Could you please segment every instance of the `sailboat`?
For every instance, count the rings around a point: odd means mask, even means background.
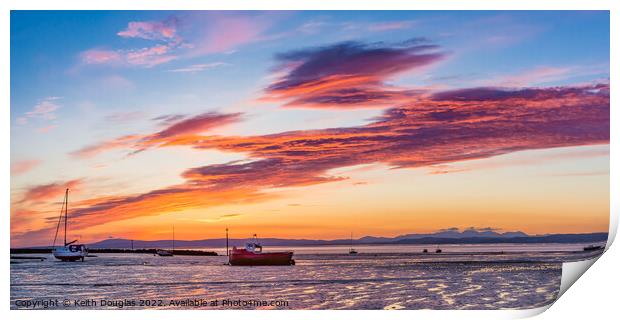
[[[65,194],[61,211],[58,222],[55,236],[53,244],[53,248],[52,252],[55,258],[64,261],[75,261],[79,260],[84,261],[84,259],[88,254],[86,246],[81,244],[76,244],[77,240],[67,242],[68,211],[68,196],[69,190],[67,187]],[[63,213],[64,209],[64,245],[61,247],[57,247],[55,246],[58,234],[58,232],[62,219]]]
[[[442,253],[442,249],[439,248],[439,244],[438,243],[435,251],[435,253]]]
[[[171,251],[160,249],[157,250],[157,254],[160,256],[173,256],[174,254],[175,237],[174,234],[174,225],[172,228],[172,249]]]
[[[351,232],[350,243],[350,248],[349,253],[350,255],[354,255],[358,253],[353,247],[352,245],[353,243],[352,238],[352,234]]]

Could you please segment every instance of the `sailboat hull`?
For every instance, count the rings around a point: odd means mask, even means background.
[[[156,253],[160,256],[167,257],[169,256],[173,256],[173,252],[164,250],[157,250]]]
[[[85,257],[86,257],[88,253],[86,249],[83,245],[70,245],[72,246],[59,247],[54,249],[53,252],[54,257],[62,261],[76,261],[80,260],[83,261]]]
[[[62,261],[67,262],[73,262],[81,260],[85,259],[84,258],[80,256],[56,256],[55,254],[55,258],[56,258]]]

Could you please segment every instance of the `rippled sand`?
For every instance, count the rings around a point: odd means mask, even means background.
[[[451,255],[363,254],[355,256],[323,254],[317,255],[296,255],[296,266],[264,267],[233,267],[225,265],[226,257],[192,257],[186,256],[164,257],[135,254],[99,254],[98,258],[89,258],[84,262],[68,263],[55,261],[50,255],[44,262],[30,261],[11,265],[11,308],[16,309],[15,301],[26,299],[104,299],[111,300],[134,299],[205,299],[278,300],[287,301],[288,306],[267,308],[302,309],[470,309],[535,308],[551,303],[557,295],[560,286],[561,270],[560,255],[547,254],[543,255],[529,254],[476,255],[460,254]],[[244,308],[240,307],[204,306],[200,308]],[[189,308],[165,305],[156,308]]]

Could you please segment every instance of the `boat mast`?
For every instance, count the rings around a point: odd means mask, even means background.
[[[228,228],[226,228],[226,255],[229,256],[229,245],[228,232]]]
[[[62,220],[63,214],[65,210],[65,200],[63,199],[62,207],[61,208],[58,221],[56,230],[53,243],[52,242],[52,247],[55,247],[55,244],[57,240],[58,233]],[[66,198],[66,195],[65,196]]]
[[[351,231],[350,240],[350,250],[352,250],[353,249],[352,244],[352,233]]]
[[[174,226],[173,224],[172,231],[172,251],[174,254],[175,241]]]
[[[64,246],[68,245],[67,244],[67,230],[68,208],[68,194],[69,190],[67,187],[65,194],[65,219],[64,238]]]

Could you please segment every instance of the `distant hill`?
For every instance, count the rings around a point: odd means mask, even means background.
[[[558,234],[539,236],[513,237],[478,237],[456,238],[442,238],[430,237],[411,239],[403,239],[393,242],[395,244],[478,244],[501,243],[586,243],[607,241],[608,235],[607,233],[593,233],[589,234]]]
[[[406,240],[431,238],[446,239],[484,238],[492,238],[490,239],[505,238],[528,237],[530,236],[525,233],[520,231],[500,233],[490,230],[479,230],[467,229],[461,232],[455,229],[451,229],[428,234],[410,234],[400,235],[393,238],[379,237],[371,237],[369,236],[361,238],[357,241],[360,243],[374,243],[387,241],[388,242],[396,242]]]
[[[489,230],[473,230],[469,229],[461,232],[454,230],[450,230],[427,234],[409,234],[392,237],[377,237],[367,236],[357,239],[353,239],[353,244],[459,244],[502,243],[578,243],[601,242],[607,240],[608,233],[570,234],[528,235],[520,231],[500,233]],[[269,246],[305,246],[328,245],[346,245],[350,244],[350,239],[324,240],[267,238],[259,238],[262,245]],[[217,238],[215,239],[191,240],[175,240],[175,248],[194,248],[225,247],[225,238]],[[91,248],[131,248],[131,239],[107,239],[87,245]],[[157,240],[149,241],[133,240],[133,248],[172,248],[172,240]],[[248,239],[229,239],[229,246],[242,246]]]

